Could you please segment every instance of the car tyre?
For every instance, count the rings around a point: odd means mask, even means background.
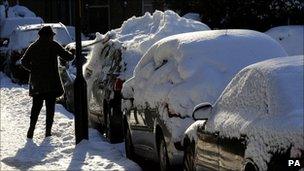
[[[159,142],[158,152],[159,156],[160,171],[165,171],[170,170],[170,166],[169,161],[167,150],[166,144],[164,139],[162,135]]]
[[[124,133],[125,139],[125,147],[126,157],[132,160],[136,159],[135,158],[134,146],[133,146],[131,134],[130,129],[129,129],[127,124],[125,124],[125,135]]]
[[[123,139],[122,135],[123,135],[121,127],[122,126],[118,127],[119,126],[112,123],[114,122],[113,120],[118,118],[114,118],[114,109],[112,106],[109,111],[110,112],[106,114],[106,132],[106,136],[111,143],[119,143],[123,141]]]
[[[195,157],[195,144],[193,141],[192,143],[185,147],[184,157],[183,162],[183,170],[186,171],[194,171],[196,170],[196,166],[194,161]]]

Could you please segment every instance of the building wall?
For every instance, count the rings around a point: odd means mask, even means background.
[[[158,1],[160,0],[82,0],[82,4],[83,32],[87,33],[94,32],[98,31],[104,33],[111,29],[119,28],[123,22],[127,19],[133,16],[139,16],[143,14],[147,11],[151,12],[155,10],[154,2]],[[39,16],[43,18],[45,22],[61,22],[66,25],[74,25],[74,9],[75,7],[74,0],[19,0],[19,4],[25,6],[34,12]],[[16,5],[17,0],[9,0],[10,6]]]

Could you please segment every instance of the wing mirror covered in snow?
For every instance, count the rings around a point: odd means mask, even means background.
[[[212,106],[211,104],[207,102],[208,103],[202,103],[196,106],[195,106],[192,117],[193,117],[194,120],[206,120],[210,117],[212,110]]]

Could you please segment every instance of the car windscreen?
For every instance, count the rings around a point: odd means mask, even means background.
[[[10,46],[12,50],[22,49],[26,48],[33,42],[37,39],[38,39],[38,33],[39,29],[32,29],[30,30],[16,30],[12,35],[10,38]],[[59,44],[64,45],[65,45],[71,42],[72,41],[70,37],[65,28],[61,27],[57,28],[53,28],[53,31],[57,34],[54,36],[54,40],[58,42]]]

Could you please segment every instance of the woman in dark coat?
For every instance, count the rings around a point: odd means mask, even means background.
[[[59,44],[53,40],[55,34],[50,26],[44,26],[38,33],[40,38],[29,46],[21,60],[22,66],[30,72],[29,85],[29,95],[33,97],[33,102],[31,112],[30,122],[30,126],[27,135],[28,138],[32,138],[37,120],[41,109],[43,105],[43,100],[45,100],[46,110],[46,131],[45,136],[51,136],[51,129],[52,127],[54,114],[56,97],[61,96],[64,92],[58,70],[58,55],[62,61],[63,60],[68,61],[73,59],[73,54],[67,51]]]

